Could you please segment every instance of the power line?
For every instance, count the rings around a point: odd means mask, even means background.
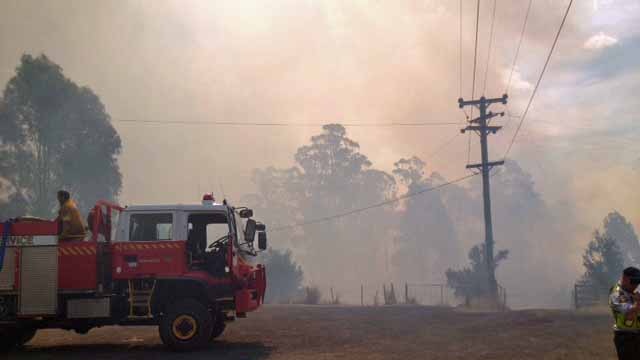
[[[517,128],[505,153],[504,158],[506,159],[512,147],[526,117],[544,75],[560,35],[568,15],[573,2],[573,0],[570,0],[567,7],[562,20],[555,37],[539,77],[534,88],[530,98],[520,120]]]
[[[463,33],[462,18],[463,20],[462,12],[463,0],[460,0],[459,3],[459,97],[462,98],[463,80],[463,40]],[[466,120],[470,119],[468,114],[467,114],[465,109],[462,109]]]
[[[454,141],[457,137],[461,135],[461,133],[460,132],[456,132],[454,136],[449,138],[437,146],[432,152],[428,154],[425,160],[431,160],[435,158],[435,155],[439,153]]]
[[[462,97],[463,79],[463,60],[462,53],[463,55],[462,34],[462,10],[463,0],[460,0],[459,3],[459,97]]]
[[[314,127],[327,125],[331,123],[296,123],[274,122],[242,122],[220,121],[200,121],[178,120],[169,120],[165,121],[161,120],[129,119],[111,119],[115,122],[126,123],[155,124],[164,125],[196,125],[219,126],[250,126],[281,127]],[[390,123],[337,123],[346,127],[413,127],[436,126],[461,125],[457,122],[423,122],[413,123],[394,122]]]
[[[494,0],[494,4],[493,9],[491,22],[490,29],[490,35],[488,51],[487,58],[483,88],[483,96],[486,91],[487,79],[491,56],[492,46],[494,35],[494,26],[497,4],[497,0]]]
[[[510,112],[509,105],[505,105],[505,110],[507,118],[506,122],[503,125],[503,129],[506,129],[509,125],[512,119],[516,119],[521,118],[521,115],[514,115]]]
[[[469,133],[468,136],[468,145],[467,158],[466,165],[469,165],[470,161],[471,143],[471,133]]]
[[[391,199],[368,206],[328,216],[283,226],[275,227],[269,231],[279,231],[314,224],[331,221],[340,218],[369,210],[375,208],[385,206],[399,201],[408,198],[416,196],[443,188],[443,187],[463,181],[478,174],[470,174],[451,181],[428,188],[413,192],[408,193]]]
[[[476,75],[477,57],[478,37],[479,27],[480,5],[480,0],[477,0],[476,13],[476,21],[474,49],[473,75],[472,86],[472,93],[471,98],[473,99],[475,96],[475,87]],[[468,165],[470,160],[471,140],[470,134],[469,133],[468,140],[467,165]],[[473,106],[470,111],[470,118],[468,115],[466,119],[473,118]],[[459,97],[462,98],[462,96]]]
[[[520,49],[523,42],[525,32],[532,4],[532,0],[529,0],[522,27],[521,32],[516,50],[514,57],[507,84],[504,93],[508,94],[517,62],[519,55]],[[507,104],[506,110],[508,117],[503,127],[506,128],[510,123],[513,118],[518,118],[518,116],[512,116],[509,109],[509,107]]]
[[[505,91],[503,92],[508,94],[510,87],[515,67],[516,66],[520,50],[522,44],[529,15],[532,3],[532,0],[529,0],[528,6],[526,12],[519,40],[516,50],[512,66]]]
[[[473,74],[472,87],[472,93],[471,98],[475,98],[475,88],[476,74],[477,58],[478,36],[479,23],[480,7],[480,0],[477,0],[477,4],[476,25],[475,34],[474,57]],[[472,107],[471,114],[471,118],[473,115],[473,109]]]

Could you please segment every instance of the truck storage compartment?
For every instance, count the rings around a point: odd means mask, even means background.
[[[57,303],[58,273],[58,250],[57,246],[35,246],[21,248],[20,267],[20,286],[19,315],[56,315]]]
[[[110,316],[110,297],[103,297],[101,298],[77,299],[71,299],[67,301],[67,317],[71,319],[78,318],[106,318]]]
[[[10,291],[15,290],[16,286],[16,263],[18,251],[16,247],[8,247],[5,251],[4,260],[2,268],[0,272],[0,291]]]

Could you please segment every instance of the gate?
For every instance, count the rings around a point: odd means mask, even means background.
[[[607,289],[589,282],[580,281],[575,283],[573,293],[574,308],[577,309],[590,307],[607,304],[609,290]]]

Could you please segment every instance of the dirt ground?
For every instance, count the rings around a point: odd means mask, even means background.
[[[609,314],[581,314],[565,311],[515,311],[504,313],[472,313],[443,308],[408,306],[382,307],[310,306],[266,306],[259,311],[231,324],[221,338],[202,351],[185,354],[169,352],[162,346],[155,327],[108,327],[92,330],[87,336],[59,330],[42,330],[23,350],[10,353],[8,359],[260,359],[496,359],[615,359]]]

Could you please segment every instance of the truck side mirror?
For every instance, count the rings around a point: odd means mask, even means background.
[[[251,209],[246,208],[239,211],[239,214],[241,218],[249,218],[253,216],[253,210]]]
[[[266,232],[262,231],[258,233],[258,248],[261,250],[266,250],[267,248],[267,236]]]
[[[245,231],[244,232],[245,238],[245,242],[248,243],[253,243],[255,239],[256,227],[256,221],[252,219],[248,219],[246,223]]]

